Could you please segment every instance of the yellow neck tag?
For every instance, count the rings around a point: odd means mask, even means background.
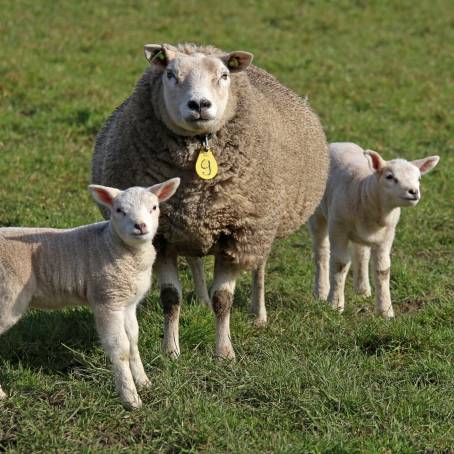
[[[212,149],[208,149],[202,148],[197,159],[195,169],[198,176],[203,179],[207,180],[212,179],[217,175],[218,171],[218,166],[216,161],[211,150]]]

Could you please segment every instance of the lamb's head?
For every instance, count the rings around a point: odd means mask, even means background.
[[[144,242],[151,241],[154,237],[158,228],[159,216],[159,203],[166,201],[174,194],[180,183],[180,178],[174,178],[147,188],[137,187],[132,187],[123,191],[113,188],[97,185],[90,185],[89,189],[96,202],[109,208],[111,212],[111,223],[114,230],[119,237],[126,243],[130,245],[139,245]]]
[[[161,115],[163,120],[170,129],[181,135],[202,135],[215,132],[221,128],[228,119],[229,111],[229,99],[231,99],[230,80],[230,74],[240,72],[247,68],[252,61],[253,55],[247,52],[238,51],[224,54],[206,53],[195,47],[187,46],[181,49],[168,45],[146,44],[144,48],[145,56],[152,66],[160,75],[162,82],[162,98]]]
[[[403,159],[396,159],[389,161],[385,161],[376,151],[368,150],[364,152],[369,161],[371,168],[375,173],[378,179],[382,196],[390,206],[400,207],[415,206],[421,198],[420,183],[421,176],[427,173],[435,167],[439,161],[439,156],[432,156],[425,158],[412,161],[408,161]]]

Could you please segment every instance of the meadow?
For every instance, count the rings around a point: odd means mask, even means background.
[[[396,319],[389,322],[374,316],[374,300],[355,297],[348,281],[346,312],[341,316],[312,297],[313,268],[310,237],[304,226],[287,240],[276,242],[268,263],[266,297],[270,323],[263,329],[256,329],[248,312],[251,276],[244,274],[239,281],[231,323],[236,363],[214,360],[214,323],[212,313],[196,303],[186,263],[181,261],[184,298],[180,329],[182,356],[175,362],[161,355],[163,316],[155,286],[140,308],[141,354],[154,388],[141,394],[145,406],[135,413],[124,410],[116,397],[109,365],[98,340],[90,310],[81,308],[55,312],[31,311],[0,339],[0,382],[10,397],[0,404],[0,452],[159,452],[452,453],[454,444],[454,159],[454,19],[451,1],[276,0],[180,1],[0,0],[0,226],[50,226],[64,228],[97,221],[101,217],[86,188],[90,180],[90,162],[96,134],[111,111],[128,96],[147,64],[142,51],[144,43],[208,42],[226,50],[246,50],[255,54],[254,63],[274,74],[280,81],[308,99],[321,118],[329,141],[352,141],[380,152],[387,160],[399,156],[411,159],[437,154],[442,158],[437,168],[422,180],[423,199],[416,208],[404,210],[393,249],[391,283]]]

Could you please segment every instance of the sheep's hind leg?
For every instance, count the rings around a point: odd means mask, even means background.
[[[328,236],[328,230],[326,220],[322,214],[317,211],[309,220],[308,225],[313,241],[313,253],[316,269],[314,288],[313,293],[316,298],[325,301],[327,300],[330,288],[329,262],[330,258],[330,244]]]
[[[214,282],[211,290],[212,302],[212,306],[216,321],[216,356],[221,358],[234,359],[235,355],[231,342],[230,329],[230,310],[233,303],[233,296],[237,277],[240,271],[239,266],[231,263],[216,255],[215,265]]]
[[[210,307],[211,303],[207,288],[204,269],[203,266],[203,262],[202,258],[196,257],[185,257],[190,267],[194,283],[196,295],[199,301],[203,303],[205,306]]]
[[[371,297],[371,289],[369,281],[369,269],[370,251],[370,247],[361,244],[353,243],[352,246],[352,259],[353,277],[354,289],[357,294],[367,297]]]
[[[172,357],[176,358],[180,355],[179,338],[179,321],[180,309],[182,298],[182,294],[181,285],[178,277],[177,262],[177,257],[174,253],[173,255],[158,254],[155,266],[157,273],[157,278],[160,289],[160,298],[164,313],[164,328],[163,349],[164,353],[168,354]]]
[[[147,387],[151,386],[151,382],[147,376],[143,366],[138,347],[139,329],[136,314],[136,310],[137,306],[135,304],[128,307],[125,312],[125,328],[130,344],[130,352],[129,363],[132,375],[135,382],[138,387]]]
[[[125,407],[129,409],[134,409],[142,407],[142,403],[136,389],[130,367],[130,343],[125,328],[126,310],[112,310],[108,308],[109,303],[105,304],[100,304],[95,306],[95,318],[98,333],[105,350],[110,359],[112,365],[116,389]]]
[[[372,248],[372,259],[374,274],[376,298],[376,305],[378,313],[385,318],[394,318],[394,311],[392,305],[390,290],[390,276],[391,262],[390,258],[391,244],[385,244]]]
[[[344,290],[345,292],[345,281],[350,265],[350,257],[348,247],[348,238],[341,233],[330,230],[330,244],[331,248],[330,263],[330,290],[328,300],[332,307],[340,312],[343,312],[345,303]]]
[[[257,268],[252,271],[252,300],[250,312],[256,316],[255,323],[256,326],[259,327],[265,326],[267,322],[267,315],[265,301],[265,280],[266,258]]]

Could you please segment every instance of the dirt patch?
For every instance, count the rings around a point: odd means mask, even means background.
[[[421,310],[422,309],[432,301],[424,300],[407,300],[401,304],[395,307],[395,308],[399,310],[400,313],[410,313]]]

